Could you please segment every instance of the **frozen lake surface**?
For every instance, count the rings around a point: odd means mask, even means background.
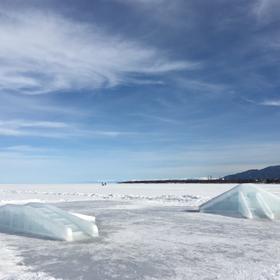
[[[0,200],[39,200],[51,202],[62,209],[89,215],[95,215],[100,232],[100,237],[92,242],[80,243],[70,243],[38,239],[0,233],[0,279],[26,279],[88,279],[92,280],[107,279],[164,279],[173,280],[180,279],[204,280],[208,279],[273,280],[280,279],[280,220],[276,222],[239,219],[207,214],[185,212],[186,208],[195,207],[204,201],[230,188],[234,185],[114,185],[106,187],[92,186],[65,186],[0,186]],[[279,185],[260,186],[279,195]]]

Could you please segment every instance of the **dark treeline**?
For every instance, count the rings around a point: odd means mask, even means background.
[[[191,179],[176,179],[156,180],[135,180],[118,182],[118,183],[129,184],[138,184],[161,183],[198,183],[209,184],[213,183],[217,184],[226,183],[238,183],[236,184],[245,183],[257,183],[276,184],[280,184],[280,178],[278,179],[239,179],[226,180],[224,179],[211,179],[207,180]]]

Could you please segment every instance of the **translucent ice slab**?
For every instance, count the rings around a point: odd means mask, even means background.
[[[95,223],[95,219],[85,218],[89,216],[75,214],[71,214],[56,207],[42,203],[28,203],[23,205],[11,204],[0,206],[0,231],[8,233],[12,233],[28,235],[45,238],[48,238],[58,240],[73,241],[86,240],[98,236],[98,229]]]
[[[250,219],[261,218],[268,219],[272,220],[280,218],[280,198],[264,190],[258,188],[252,184],[241,184],[226,192],[208,201],[200,206],[200,212],[203,212],[236,217],[241,217]]]

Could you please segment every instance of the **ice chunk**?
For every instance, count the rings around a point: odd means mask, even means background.
[[[94,222],[94,218],[91,219],[84,215],[74,215],[48,204],[40,203],[28,203],[23,205],[7,204],[0,207],[0,231],[8,233],[13,233],[36,236],[37,237],[48,238],[57,240],[74,241],[91,239],[98,236],[98,229]]]
[[[208,201],[200,206],[199,210],[202,212],[217,214],[228,216],[248,218],[249,219],[262,218],[271,220],[280,218],[280,198],[277,196],[262,189],[257,188],[254,184],[241,184],[222,194]]]

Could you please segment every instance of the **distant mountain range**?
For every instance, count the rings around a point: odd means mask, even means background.
[[[134,180],[120,181],[117,183],[142,184],[153,184],[176,183],[201,183],[199,184],[214,183],[216,184],[223,183],[221,184],[228,183],[280,183],[280,165],[276,166],[270,166],[260,170],[256,169],[249,170],[242,172],[226,176],[219,178],[206,177],[194,179],[187,178],[185,179],[152,179]]]
[[[280,179],[280,165],[276,166],[272,166],[261,169],[260,170],[256,169],[249,170],[242,172],[230,175],[223,177],[224,180],[275,180]]]

